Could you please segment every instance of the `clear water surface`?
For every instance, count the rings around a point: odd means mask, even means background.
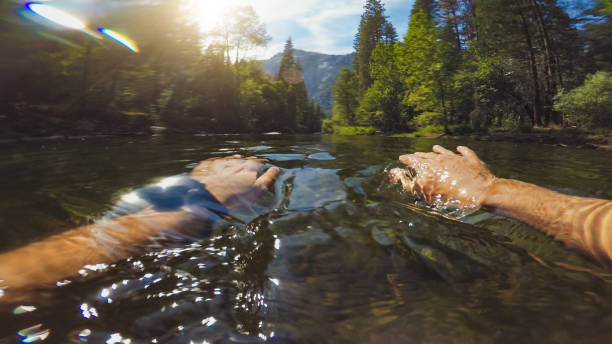
[[[0,251],[6,251],[95,220],[103,216],[123,194],[167,176],[185,172],[202,159],[233,154],[264,156],[283,171],[274,189],[257,205],[243,212],[241,222],[194,242],[169,241],[149,246],[144,253],[111,266],[72,277],[69,284],[42,290],[22,304],[0,304],[0,343],[27,342],[62,343],[456,343],[538,343],[612,342],[612,275],[592,261],[570,251],[526,225],[479,211],[456,222],[420,206],[415,207],[411,197],[386,181],[384,169],[395,165],[398,154],[429,150],[438,142],[450,147],[465,143],[474,149],[499,177],[515,178],[571,194],[612,199],[612,152],[584,150],[525,144],[372,137],[293,136],[216,136],[68,141],[48,141],[0,145]]]

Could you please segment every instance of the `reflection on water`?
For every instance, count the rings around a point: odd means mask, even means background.
[[[226,154],[255,154],[269,159],[283,171],[272,193],[236,217],[242,220],[209,237],[194,241],[155,241],[144,254],[107,265],[86,266],[76,275],[17,304],[0,304],[0,342],[217,343],[399,343],[610,342],[612,335],[611,275],[592,262],[572,252],[522,224],[479,211],[458,221],[446,219],[431,209],[416,203],[396,185],[390,185],[384,172],[400,154],[432,149],[433,140],[411,140],[374,137],[265,136],[241,138],[231,142],[221,137],[197,137],[50,143],[0,147],[4,159],[0,160],[0,186],[4,192],[0,204],[0,249],[7,250],[70,228],[92,222],[112,210],[115,204],[135,189],[184,172],[200,160]],[[446,146],[466,144],[474,148],[498,176],[517,178],[569,193],[612,198],[611,153],[528,145],[445,141]]]

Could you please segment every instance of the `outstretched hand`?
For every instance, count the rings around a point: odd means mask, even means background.
[[[488,190],[495,179],[495,177],[471,149],[463,146],[457,147],[458,155],[447,149],[437,144],[429,154],[420,152],[400,156],[399,160],[408,166],[408,170],[397,168],[390,171],[391,182],[400,181],[405,189],[429,204],[452,201],[461,203],[461,206],[481,206]]]
[[[27,291],[22,295],[14,290],[38,286],[51,285],[56,281],[72,275],[85,265],[102,263],[109,264],[131,255],[152,237],[172,230],[183,233],[197,232],[202,230],[202,217],[197,213],[183,210],[161,211],[147,209],[133,214],[74,229],[5,253],[0,254],[0,280],[0,293],[7,286],[13,289],[10,298],[0,296],[3,303],[10,299],[15,300],[27,296]],[[257,173],[263,166],[265,160],[254,158],[243,159],[235,155],[234,157],[210,159],[202,162],[191,173],[192,178],[205,185],[206,190],[227,208],[245,205],[256,200],[264,194],[280,173],[279,168],[273,167],[257,179]]]
[[[215,158],[202,161],[191,173],[191,177],[201,183],[205,184],[207,190],[221,203],[229,208],[251,203],[261,197],[274,182],[281,171],[276,167],[269,168],[261,177],[257,178],[257,174],[267,160],[252,157],[246,158],[242,158],[239,156],[231,156],[233,157]]]

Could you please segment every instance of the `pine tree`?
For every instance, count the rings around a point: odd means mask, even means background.
[[[398,39],[398,35],[396,30],[394,26],[389,22],[387,22],[384,27],[383,32],[384,33],[383,38],[383,42],[387,44],[392,44],[396,43]]]
[[[414,4],[411,12],[411,16],[415,14],[420,11],[421,11],[427,16],[431,19],[434,13],[434,0],[416,0]]]
[[[402,104],[402,98],[404,95],[404,85],[402,81],[404,74],[398,67],[398,51],[403,48],[399,43],[393,44],[388,44],[380,42],[373,53],[372,62],[371,66],[374,83],[366,93],[374,101],[367,105],[367,101],[362,104],[360,116],[362,116],[366,113],[375,114],[375,118],[369,120],[370,124],[385,131],[399,131],[406,126],[402,122],[406,112],[405,108]]]
[[[296,60],[294,54],[294,49],[292,39],[293,38],[289,37],[285,44],[282,58],[278,73],[276,79],[279,80],[284,80],[292,75],[298,68]]]
[[[340,70],[340,72],[334,88],[334,94],[333,117],[336,122],[347,125],[354,125],[355,121],[355,114],[358,104],[358,91],[355,86],[357,82],[357,77],[353,71],[345,67]]]
[[[287,111],[283,123],[285,123],[285,130],[304,132],[310,132],[310,128],[318,126],[312,123],[315,109],[311,104],[307,92],[302,71],[302,66],[296,58],[292,41],[290,37],[286,42],[277,77],[286,87],[286,97]]]
[[[445,39],[452,38],[458,51],[460,51],[462,44],[459,13],[459,0],[439,0],[437,4],[438,10],[438,21],[443,23],[445,27]],[[453,35],[449,35],[450,32]]]
[[[408,91],[405,101],[406,104],[412,106],[418,111],[434,111],[438,110],[438,99],[436,95],[436,91],[439,86],[437,80],[437,76],[441,68],[441,59],[436,27],[431,17],[430,13],[426,13],[420,8],[411,15],[409,30],[404,39],[404,44],[400,61],[401,69],[406,70],[407,74],[405,82]]]
[[[600,0],[600,5],[595,7],[588,15],[599,19],[586,25],[586,41],[587,55],[592,62],[592,68],[587,72],[595,73],[597,70],[612,71],[612,39],[609,38],[612,36],[612,0]]]
[[[392,41],[396,40],[396,33],[392,26],[387,22],[387,18],[384,14],[385,10],[383,5],[380,0],[368,0],[364,7],[364,12],[361,17],[359,29],[354,42],[354,47],[356,52],[353,64],[358,80],[359,89],[361,94],[369,88],[373,82],[370,75],[370,65],[372,52],[381,40]]]

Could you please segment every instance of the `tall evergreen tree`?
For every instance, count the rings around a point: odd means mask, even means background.
[[[610,38],[612,35],[612,0],[600,0],[600,4],[588,13],[589,17],[597,18],[597,20],[591,22],[586,25],[586,45],[587,55],[592,62],[592,68],[588,72],[593,73],[599,70],[612,71],[612,39]]]
[[[289,77],[299,69],[298,64],[295,58],[294,53],[294,49],[292,39],[293,38],[289,37],[285,44],[277,77],[278,80],[284,80],[284,78]]]
[[[407,92],[405,100],[406,104],[412,106],[418,111],[437,111],[439,103],[437,95],[439,87],[439,76],[442,65],[437,30],[430,13],[425,12],[419,8],[411,15],[409,30],[404,39],[404,45],[401,51],[401,55],[400,61],[401,69],[405,70],[407,75],[405,81],[407,88]]]
[[[437,6],[438,8],[438,21],[444,25],[445,29],[445,38],[447,40],[452,39],[456,47],[458,52],[460,52],[462,47],[461,29],[460,28],[461,24],[459,15],[460,11],[459,7],[460,5],[459,0],[438,0]]]
[[[384,14],[385,10],[383,5],[380,0],[367,0],[354,43],[355,55],[353,66],[357,76],[359,89],[362,95],[372,84],[372,79],[370,75],[370,64],[373,51],[381,40],[392,41],[396,40],[396,34],[394,30],[387,21],[387,17]]]
[[[398,131],[405,128],[405,117],[406,113],[405,108],[402,103],[405,87],[402,81],[404,74],[400,69],[398,62],[399,58],[398,51],[403,48],[399,43],[391,44],[380,42],[374,51],[371,66],[374,83],[367,91],[360,106],[360,117],[371,115],[375,115],[369,121],[378,128],[388,132]]]
[[[333,112],[333,119],[337,122],[342,124],[353,125],[355,124],[355,114],[358,104],[358,90],[355,86],[357,83],[357,78],[354,72],[348,68],[345,67],[341,69],[335,85],[333,95],[334,99]]]
[[[416,0],[414,4],[411,12],[411,16],[420,11],[421,11],[427,16],[431,18],[433,16],[434,12],[434,0]]]
[[[315,109],[308,97],[307,90],[305,84],[301,65],[295,57],[294,49],[292,41],[290,37],[286,42],[277,78],[286,86],[286,91],[287,107],[286,118],[281,122],[285,123],[285,130],[307,132],[312,128],[317,126],[314,113]]]
[[[396,30],[394,26],[389,22],[387,22],[384,27],[383,32],[384,33],[383,38],[383,42],[387,44],[392,44],[396,43],[398,39],[398,35]]]

